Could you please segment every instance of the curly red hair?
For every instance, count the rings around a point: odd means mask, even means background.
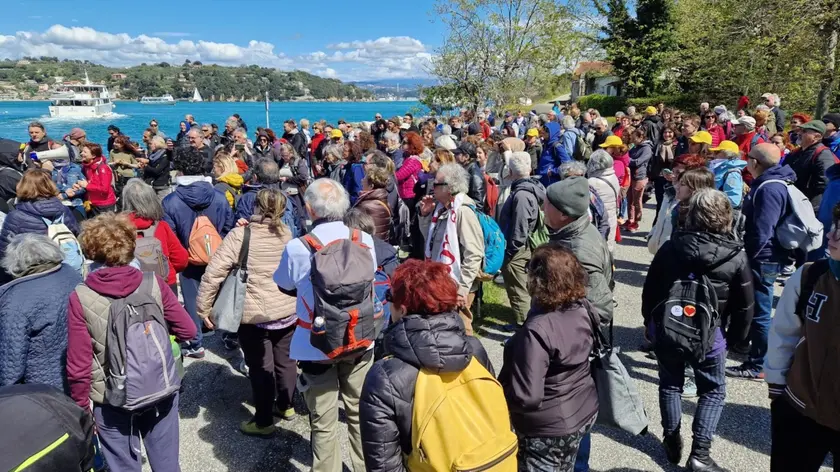
[[[421,136],[415,132],[408,132],[404,138],[404,142],[406,146],[406,150],[409,156],[417,156],[421,155],[424,149],[424,144],[423,140]]]
[[[449,274],[449,268],[443,263],[410,259],[399,266],[395,272],[391,282],[392,303],[403,307],[407,314],[436,314],[450,312],[456,309],[458,302],[458,286]]]
[[[677,157],[674,161],[674,166],[680,165],[685,167],[686,170],[704,167],[706,166],[706,160],[703,156],[696,154],[684,154]]]

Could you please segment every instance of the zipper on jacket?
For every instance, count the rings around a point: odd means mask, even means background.
[[[481,466],[475,468],[469,469],[455,469],[456,472],[482,472],[490,469],[494,467],[508,458],[517,450],[517,443],[513,443],[515,444],[511,447],[503,454],[497,458]]]

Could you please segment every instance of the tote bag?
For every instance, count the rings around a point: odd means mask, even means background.
[[[602,425],[623,430],[635,435],[646,434],[648,426],[648,419],[645,412],[644,405],[634,381],[618,356],[619,349],[612,346],[612,322],[610,326],[610,338],[609,343],[600,327],[598,317],[591,305],[586,301],[587,310],[589,314],[595,336],[591,359],[591,372],[595,381],[599,404],[599,410],[596,423]]]
[[[243,316],[245,295],[248,276],[247,263],[250,238],[250,228],[246,226],[237,264],[232,268],[222,284],[212,308],[212,318],[217,330],[225,331],[234,333],[238,331]]]

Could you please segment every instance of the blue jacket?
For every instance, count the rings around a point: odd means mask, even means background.
[[[631,180],[635,181],[649,178],[648,177],[648,165],[653,156],[653,151],[654,147],[651,141],[646,140],[640,144],[633,147],[629,152],[630,161],[629,166],[631,173]]]
[[[345,172],[342,184],[348,192],[350,200],[351,206],[354,204],[363,188],[362,179],[363,181],[365,175],[364,164],[360,163],[348,164],[345,165]]]
[[[66,191],[70,189],[76,182],[86,179],[81,166],[75,163],[69,162],[62,166],[56,165],[52,172],[52,180],[56,185],[63,199],[67,199]],[[73,207],[80,207],[84,204],[82,197],[87,190],[81,189],[74,193],[74,197],[70,201]]]
[[[175,232],[183,247],[189,248],[189,237],[194,221],[200,213],[208,217],[223,239],[234,225],[233,212],[226,198],[222,192],[216,190],[209,182],[200,181],[185,185],[178,185],[174,192],[164,198],[162,204],[164,212],[164,219]]]
[[[824,192],[818,212],[818,218],[824,227],[824,235],[823,250],[827,245],[827,241],[828,233],[834,221],[833,214],[833,209],[840,201],[840,164],[836,164],[828,168],[826,172],[828,180],[828,184]]]
[[[744,244],[746,252],[750,260],[761,262],[781,262],[788,256],[788,252],[778,244],[775,234],[776,227],[790,210],[788,206],[788,192],[785,186],[775,183],[769,183],[759,190],[760,185],[767,180],[781,180],[792,183],[796,181],[796,174],[790,167],[777,165],[768,169],[759,177],[752,182],[750,191],[744,201],[742,211],[746,219]]]
[[[576,144],[577,137],[583,133],[577,128],[572,129],[564,130],[562,136],[562,140],[563,146],[568,156],[574,156]]]
[[[826,138],[823,140],[823,144],[826,146],[840,159],[840,132],[836,132],[832,137]]]
[[[65,357],[67,346],[67,312],[69,295],[82,280],[79,274],[69,266],[62,264],[45,272],[22,277],[0,287],[0,373],[0,387],[20,383],[40,383],[50,385],[67,393]]]
[[[566,151],[562,144],[562,134],[560,125],[555,122],[550,122],[546,124],[549,136],[543,147],[543,152],[539,159],[537,171],[540,176],[540,181],[547,188],[550,184],[560,180],[559,169],[560,165],[572,159]]]
[[[235,206],[234,221],[241,219],[249,220],[253,214],[256,200],[257,193],[264,188],[279,188],[279,185],[272,185],[268,187],[258,184],[247,184],[243,186],[243,192],[240,197],[239,203]],[[298,223],[299,219],[297,209],[293,202],[293,199],[287,196],[286,203],[286,208],[282,220],[289,228],[293,239],[303,235]]]
[[[57,198],[53,198],[31,201],[19,202],[6,218],[0,236],[0,260],[5,254],[6,248],[13,237],[19,234],[31,233],[47,235],[47,225],[43,219],[54,221],[63,215],[64,224],[77,236],[79,232],[79,226],[70,208],[62,204]],[[10,279],[4,279],[4,283]]]
[[[710,167],[714,174],[715,178],[715,188],[725,193],[729,199],[732,207],[736,209],[740,208],[743,202],[743,190],[744,184],[742,172],[747,165],[746,161],[739,159],[722,159],[710,162]]]

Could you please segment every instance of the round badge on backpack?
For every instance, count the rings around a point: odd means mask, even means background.
[[[693,317],[696,313],[696,307],[691,305],[687,305],[689,306],[685,306],[682,310],[684,315],[689,318]]]
[[[677,317],[681,317],[683,314],[683,308],[680,306],[673,306],[670,311],[672,316]]]

